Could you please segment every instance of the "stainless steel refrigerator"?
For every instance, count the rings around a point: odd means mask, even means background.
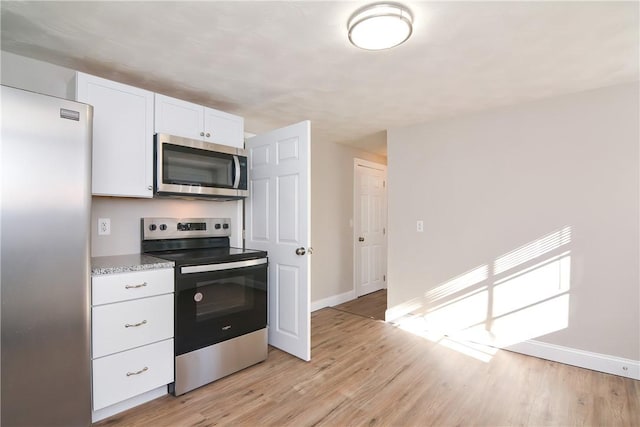
[[[0,232],[1,364],[1,426],[86,426],[91,424],[89,246],[90,235],[92,106],[8,87],[1,85],[0,194]]]

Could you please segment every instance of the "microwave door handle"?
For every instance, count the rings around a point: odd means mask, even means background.
[[[240,170],[240,166],[239,157],[236,155],[233,156],[235,170],[235,174],[234,179],[233,188],[237,189],[239,186],[241,172]]]

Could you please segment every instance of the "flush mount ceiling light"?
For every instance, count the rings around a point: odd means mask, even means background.
[[[360,48],[368,50],[380,50],[394,47],[402,43],[408,39],[412,33],[412,17],[410,11],[404,6],[394,3],[377,3],[365,7],[355,12],[348,22],[348,33],[350,42]]]

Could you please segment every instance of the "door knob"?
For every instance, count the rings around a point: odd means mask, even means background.
[[[307,251],[310,256],[313,252],[313,248],[311,247],[309,247]]]
[[[365,240],[365,238],[363,237],[359,237],[359,242],[364,242]]]
[[[304,255],[306,252],[305,248],[303,247],[301,247],[296,249],[295,253],[300,256]]]

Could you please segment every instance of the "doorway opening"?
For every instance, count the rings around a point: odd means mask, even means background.
[[[331,308],[338,310],[365,317],[372,319],[385,321],[385,315],[387,307],[387,289],[381,289],[350,301],[334,306]]]

